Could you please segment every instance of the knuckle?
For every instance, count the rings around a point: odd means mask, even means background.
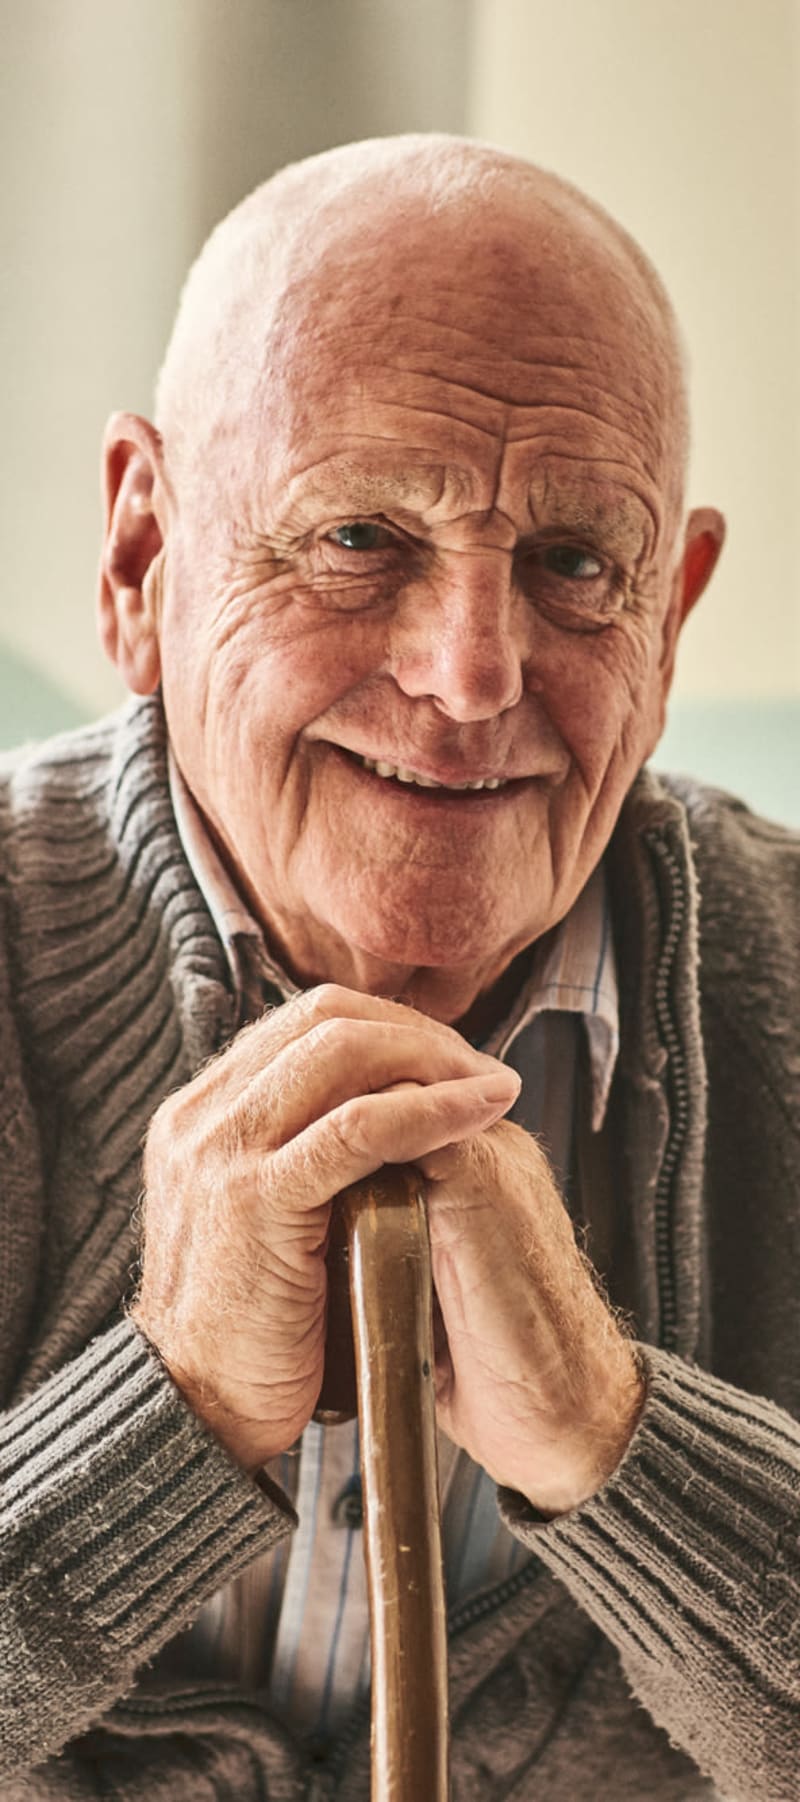
[[[299,1004],[312,1022],[321,1022],[341,1012],[349,992],[341,985],[330,983],[324,983],[305,993]]]
[[[332,1014],[323,1018],[317,1019],[310,1029],[301,1048],[302,1054],[306,1057],[312,1057],[318,1052],[328,1046],[331,1040],[337,1038],[340,1020]]]
[[[308,1035],[309,1049],[313,1052],[323,1049],[334,1048],[343,1054],[355,1049],[359,1038],[359,1023],[350,1019],[344,1018],[339,1014],[333,1014],[318,1021],[313,1027]]]
[[[258,1136],[266,1114],[280,1085],[276,1080],[274,1072],[263,1072],[252,1076],[230,1100],[219,1118],[237,1134],[239,1144],[248,1145]]]
[[[360,1097],[355,1097],[340,1105],[329,1117],[329,1130],[334,1149],[348,1156],[361,1156],[369,1151],[368,1119],[364,1099]]]

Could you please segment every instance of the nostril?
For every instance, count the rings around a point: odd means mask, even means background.
[[[392,634],[388,664],[393,679],[405,694],[433,701],[452,718],[465,719],[491,718],[516,704],[523,692],[523,647],[496,612],[491,618],[460,614],[447,617],[433,607],[425,617],[398,621]]]

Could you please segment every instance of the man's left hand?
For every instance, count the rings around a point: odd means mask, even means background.
[[[548,1517],[565,1513],[596,1492],[615,1468],[630,1441],[644,1402],[645,1385],[633,1350],[604,1299],[590,1265],[576,1243],[573,1227],[538,1140],[513,1124],[503,1120],[482,1133],[416,1161],[427,1180],[433,1275],[441,1316],[437,1321],[437,1412],[440,1426],[500,1484],[518,1490]]]

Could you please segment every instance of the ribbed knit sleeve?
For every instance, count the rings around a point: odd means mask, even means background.
[[[617,1648],[634,1691],[658,1723],[728,1797],[748,1802],[796,1802],[800,1768],[800,1645],[798,1529],[800,1493],[800,1429],[778,1407],[719,1381],[673,1355],[640,1346],[649,1381],[647,1404],[628,1452],[612,1478],[594,1498],[566,1516],[541,1525],[525,1500],[509,1490],[500,1491],[501,1512],[512,1531],[551,1569]]]
[[[4,1597],[0,1636],[0,1770],[8,1772],[40,1761],[97,1720],[133,1684],[135,1670],[198,1612],[200,1605],[254,1557],[291,1531],[295,1519],[283,1496],[253,1482],[229,1458],[186,1405],[137,1328],[127,1320],[95,1339],[85,1351],[0,1421],[0,1588]]]

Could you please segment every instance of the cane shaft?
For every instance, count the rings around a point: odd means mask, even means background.
[[[350,1287],[356,1360],[372,1652],[372,1802],[446,1802],[448,1749],[446,1624],[439,1512],[433,1372],[430,1256],[425,1208],[417,1177],[404,1167],[387,1167],[377,1176],[346,1191],[341,1197],[349,1245]]]

